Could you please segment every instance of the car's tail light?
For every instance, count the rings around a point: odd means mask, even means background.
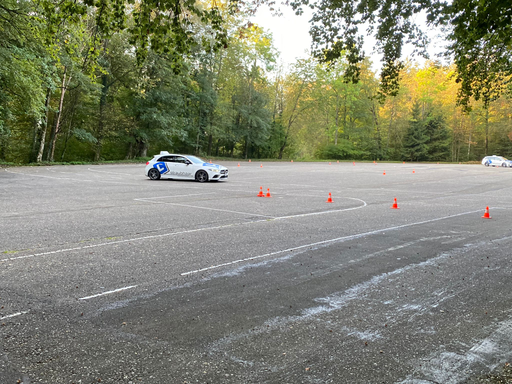
[[[149,161],[145,164],[148,165],[149,165]]]

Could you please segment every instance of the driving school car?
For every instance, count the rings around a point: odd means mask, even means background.
[[[509,160],[501,156],[493,155],[491,156],[487,156],[483,158],[481,163],[486,166],[491,166],[496,167],[494,166],[507,167],[512,167],[512,162]]]
[[[221,165],[209,163],[195,156],[188,155],[172,154],[163,150],[162,152],[146,163],[145,171],[145,175],[152,180],[165,179],[176,179],[195,180],[200,182],[224,180],[228,179],[228,169]]]

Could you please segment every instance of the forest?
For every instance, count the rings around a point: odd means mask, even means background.
[[[157,11],[149,2],[99,1],[4,0],[0,8],[0,163],[96,162],[146,158],[162,150],[217,158],[318,160],[322,159],[459,162],[477,161],[487,154],[512,156],[512,102],[508,76],[494,77],[483,98],[476,91],[461,99],[460,63],[445,65],[433,60],[420,64],[405,59],[397,69],[396,92],[383,93],[381,80],[366,56],[357,63],[357,81],[348,81],[346,76],[354,70],[350,51],[340,51],[337,60],[323,60],[316,55],[285,68],[279,64],[279,54],[268,31],[251,22],[251,9],[238,2],[235,10],[231,5],[205,2],[161,3]],[[180,3],[181,9],[167,8]]]

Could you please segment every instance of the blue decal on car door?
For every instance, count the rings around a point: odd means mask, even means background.
[[[164,174],[168,172],[168,169],[165,163],[163,162],[157,162],[159,163],[155,163],[153,167],[157,169],[161,174]]]

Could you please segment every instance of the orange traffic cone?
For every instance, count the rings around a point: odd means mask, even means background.
[[[489,212],[489,207],[487,206],[485,210],[484,216],[482,216],[482,218],[487,219],[491,219]]]
[[[329,196],[327,201],[325,202],[329,203],[333,203],[332,196],[330,192],[329,191]]]
[[[291,163],[293,163],[293,160],[291,160]]]
[[[386,175],[386,173],[384,169],[383,175]]]
[[[267,190],[267,194],[264,196],[268,198],[272,197],[269,191],[269,187]]]
[[[339,160],[336,162],[339,163]]]
[[[329,165],[331,165],[331,162],[329,162]]]
[[[413,169],[412,173],[415,174],[415,170]]]
[[[251,159],[249,159],[248,162],[251,162]]]
[[[240,163],[238,163],[238,167],[240,167]]]
[[[391,208],[392,209],[399,209],[398,205],[397,204],[397,198],[394,198],[394,202]]]
[[[264,167],[262,166],[264,165],[260,164],[260,168]]]
[[[355,162],[353,162],[353,166],[355,166]]]
[[[405,161],[403,161],[403,164],[405,164]]]
[[[262,190],[262,188],[260,185],[260,190],[257,196],[258,197],[265,197],[265,196]]]

